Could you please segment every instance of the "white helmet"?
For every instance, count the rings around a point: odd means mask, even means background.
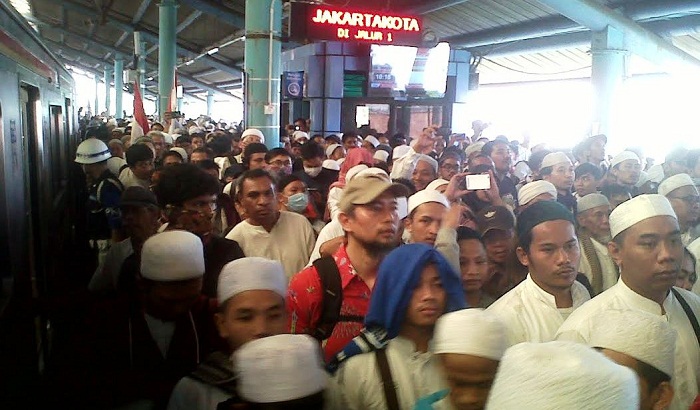
[[[82,164],[93,164],[108,160],[112,155],[106,144],[102,141],[96,138],[89,138],[80,144],[77,149],[75,162]]]

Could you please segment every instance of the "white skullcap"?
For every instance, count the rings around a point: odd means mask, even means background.
[[[438,178],[427,185],[425,189],[428,190],[436,190],[440,187],[449,184],[449,181],[446,180],[441,178]]]
[[[451,353],[470,355],[495,360],[500,360],[508,346],[505,327],[498,317],[481,309],[464,309],[445,314],[437,321],[433,339],[433,350],[434,354]]]
[[[171,135],[167,133],[163,132],[164,142],[167,144],[173,144],[174,142],[174,141]]]
[[[641,164],[640,160],[636,153],[635,153],[631,151],[623,151],[612,158],[610,165],[611,168],[619,164],[624,161],[629,160],[633,160],[635,161],[639,164]]]
[[[669,216],[677,218],[673,209],[667,198],[661,195],[655,194],[647,194],[645,195],[640,195],[617,206],[611,213],[609,219],[612,238],[615,238],[618,234],[637,223],[649,218],[657,216]]]
[[[432,166],[432,167],[436,173],[438,172],[438,168],[439,166],[437,160],[429,156],[424,154],[420,154],[415,161],[416,166],[418,162],[423,161],[427,163]]]
[[[564,163],[572,164],[569,158],[565,153],[561,152],[554,152],[549,154],[548,154],[543,158],[540,169],[553,166],[557,164]]]
[[[228,263],[222,268],[218,281],[217,294],[219,304],[242,292],[253,290],[269,290],[279,294],[282,298],[286,298],[287,283],[288,281],[283,268],[280,262],[258,257],[244,257]]]
[[[318,342],[307,335],[282,334],[258,339],[245,344],[233,354],[232,359],[235,372],[238,378],[238,393],[245,401],[256,403],[275,403],[304,398],[324,391],[328,383],[328,377],[321,358]]]
[[[409,151],[410,150],[410,146],[406,145],[399,145],[401,146],[397,146],[393,149],[392,158],[394,160],[402,157],[406,155]]]
[[[396,198],[397,202],[397,213],[400,220],[402,220],[408,216],[408,198],[404,197],[398,197]]]
[[[331,170],[338,171],[340,170],[340,166],[337,162],[337,161],[331,159],[327,159],[323,161],[322,166],[324,168]]]
[[[419,206],[423,204],[433,202],[438,203],[444,205],[448,210],[450,207],[449,203],[445,195],[435,190],[424,189],[415,193],[408,198],[408,213],[409,215]]]
[[[640,176],[638,181],[635,185],[635,187],[639,188],[650,180],[650,178],[649,174],[645,171],[640,171]]]
[[[387,162],[389,155],[389,153],[383,150],[378,150],[374,153],[373,158],[376,160],[384,162]]]
[[[656,164],[649,168],[647,171],[649,178],[652,182],[659,183],[663,180],[665,175],[664,174],[663,166],[660,164]]]
[[[599,313],[592,324],[588,344],[593,347],[609,349],[625,354],[652,366],[665,373],[671,378],[674,374],[674,362],[676,342],[676,332],[668,323],[660,317],[641,310],[604,310]]]
[[[543,194],[548,193],[555,199],[557,198],[557,191],[555,186],[551,182],[542,180],[538,180],[526,184],[522,186],[518,192],[518,202],[520,206],[526,205],[531,201],[538,196]]]
[[[465,148],[465,153],[468,158],[472,153],[477,152],[481,152],[485,144],[484,142],[476,142],[471,144]]]
[[[520,343],[508,349],[502,358],[486,404],[486,410],[518,410],[525,409],[552,410],[585,408],[587,410],[637,410],[639,406],[639,388],[636,374],[629,368],[619,365],[608,359],[604,355],[585,345],[567,341],[553,341],[544,343]]]
[[[692,179],[688,174],[684,173],[680,173],[669,177],[664,180],[659,184],[658,189],[658,194],[666,196],[676,189],[686,186],[696,187]]]
[[[264,143],[265,139],[264,134],[259,130],[255,128],[248,128],[242,133],[241,137],[241,141],[245,139],[246,137],[251,136],[256,136],[260,138],[262,143]]]
[[[303,131],[295,131],[292,135],[292,139],[295,141],[297,141],[301,139],[304,139],[309,140],[309,134]]]
[[[358,173],[369,168],[367,165],[363,164],[359,164],[349,169],[346,174],[346,183],[350,182]]]
[[[577,200],[577,215],[582,213],[593,208],[601,206],[610,206],[610,203],[607,197],[601,194],[597,193],[593,193],[585,195]]]
[[[163,282],[182,281],[202,277],[205,271],[205,266],[203,254],[203,245],[201,239],[188,231],[180,230],[171,230],[156,234],[147,239],[143,245],[141,260],[141,276],[146,279]]]
[[[365,140],[363,141],[369,142],[372,146],[376,148],[380,144],[379,140],[375,137],[371,135],[369,135],[363,139]]]
[[[341,145],[337,144],[332,144],[328,146],[325,151],[327,157],[330,157],[336,149],[341,147]]]
[[[117,122],[115,118],[111,118],[107,121],[106,125],[108,126],[117,127]]]
[[[195,134],[202,133],[204,130],[201,128],[195,125],[188,127],[188,133],[191,134]]]
[[[186,150],[180,147],[174,147],[169,150],[178,153],[185,162],[187,161],[188,157]]]

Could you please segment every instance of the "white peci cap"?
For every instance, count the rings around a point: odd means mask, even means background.
[[[303,131],[296,131],[292,134],[292,138],[294,141],[298,141],[304,139],[309,140],[309,134]]]
[[[328,383],[328,375],[324,369],[319,346],[317,341],[307,335],[281,334],[257,339],[245,344],[233,354],[232,359],[235,372],[238,378],[238,393],[245,401],[256,403],[278,403],[307,397],[324,391]]]
[[[465,153],[468,158],[472,153],[478,152],[481,152],[485,144],[484,142],[476,142],[471,144],[465,148]]]
[[[241,141],[245,139],[246,137],[251,136],[256,136],[260,138],[262,143],[264,143],[265,139],[263,132],[255,128],[248,128],[242,133],[241,137]]]
[[[378,150],[374,153],[373,157],[374,159],[379,161],[386,162],[388,161],[389,153],[383,150]]]
[[[577,214],[580,214],[588,210],[601,206],[610,206],[610,203],[607,197],[601,194],[597,193],[592,193],[582,197],[577,200]]]
[[[666,196],[676,189],[686,186],[696,187],[692,179],[688,174],[684,173],[680,173],[669,177],[664,180],[659,184],[658,189],[658,194]]]
[[[438,178],[430,183],[426,186],[425,190],[437,190],[439,187],[450,184],[448,183],[450,182],[446,180],[441,178]]]
[[[338,144],[332,144],[328,146],[325,151],[327,157],[330,157],[337,148],[341,148],[342,146]]]
[[[555,152],[548,154],[543,158],[540,169],[553,166],[562,163],[566,163],[571,164],[571,160],[569,158],[565,153],[561,152]]]
[[[636,153],[635,153],[631,151],[623,151],[612,158],[610,165],[611,168],[619,164],[624,161],[630,160],[634,160],[635,161],[639,164],[641,164],[640,160]]]
[[[436,325],[433,340],[433,350],[434,354],[451,353],[470,355],[499,361],[508,347],[508,342],[505,327],[498,317],[489,312],[479,309],[464,309],[442,315]]]
[[[409,215],[418,207],[423,204],[432,202],[442,204],[448,209],[450,208],[449,202],[445,196],[441,193],[435,190],[424,189],[415,193],[408,198],[408,213]]]
[[[323,161],[322,166],[324,168],[331,170],[338,171],[340,170],[340,166],[337,161],[331,159],[327,159]]]
[[[375,137],[371,135],[369,135],[363,139],[368,142],[375,148],[380,144],[379,140]]]
[[[611,213],[609,219],[612,239],[620,233],[639,222],[652,217],[659,216],[669,216],[677,218],[673,209],[667,198],[661,195],[655,194],[648,194],[644,195],[640,195],[617,206]]]
[[[415,161],[416,166],[418,162],[422,161],[427,163],[432,166],[432,167],[437,174],[439,166],[437,160],[436,161],[433,157],[423,154],[419,154],[421,155],[418,155]]]
[[[550,181],[538,180],[523,185],[518,192],[518,202],[520,206],[526,205],[536,197],[543,194],[550,194],[555,201],[557,197],[557,191],[555,186]]]
[[[203,244],[199,237],[187,231],[181,230],[171,230],[155,234],[146,240],[142,247],[141,266],[141,276],[146,279],[162,282],[169,282],[193,279],[202,277],[205,271],[205,266],[203,254]]]
[[[286,278],[284,270],[280,262],[258,257],[244,257],[228,263],[223,267],[218,280],[217,293],[218,301],[220,304],[240,293],[252,290],[269,290],[279,294],[282,298],[286,298],[287,285],[288,279]]]

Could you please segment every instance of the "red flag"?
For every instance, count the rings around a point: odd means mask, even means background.
[[[134,121],[132,125],[131,139],[132,143],[138,138],[146,134],[150,130],[144,108],[138,81],[134,80],[134,101],[133,105],[134,109]]]

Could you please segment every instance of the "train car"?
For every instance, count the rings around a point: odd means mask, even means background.
[[[74,82],[71,75],[25,20],[8,2],[0,1],[0,180],[2,187],[0,194],[0,367],[0,403],[15,402],[11,398],[40,380],[49,346],[51,324],[37,302],[51,295],[69,268],[74,220],[72,162],[78,141],[74,100]]]

